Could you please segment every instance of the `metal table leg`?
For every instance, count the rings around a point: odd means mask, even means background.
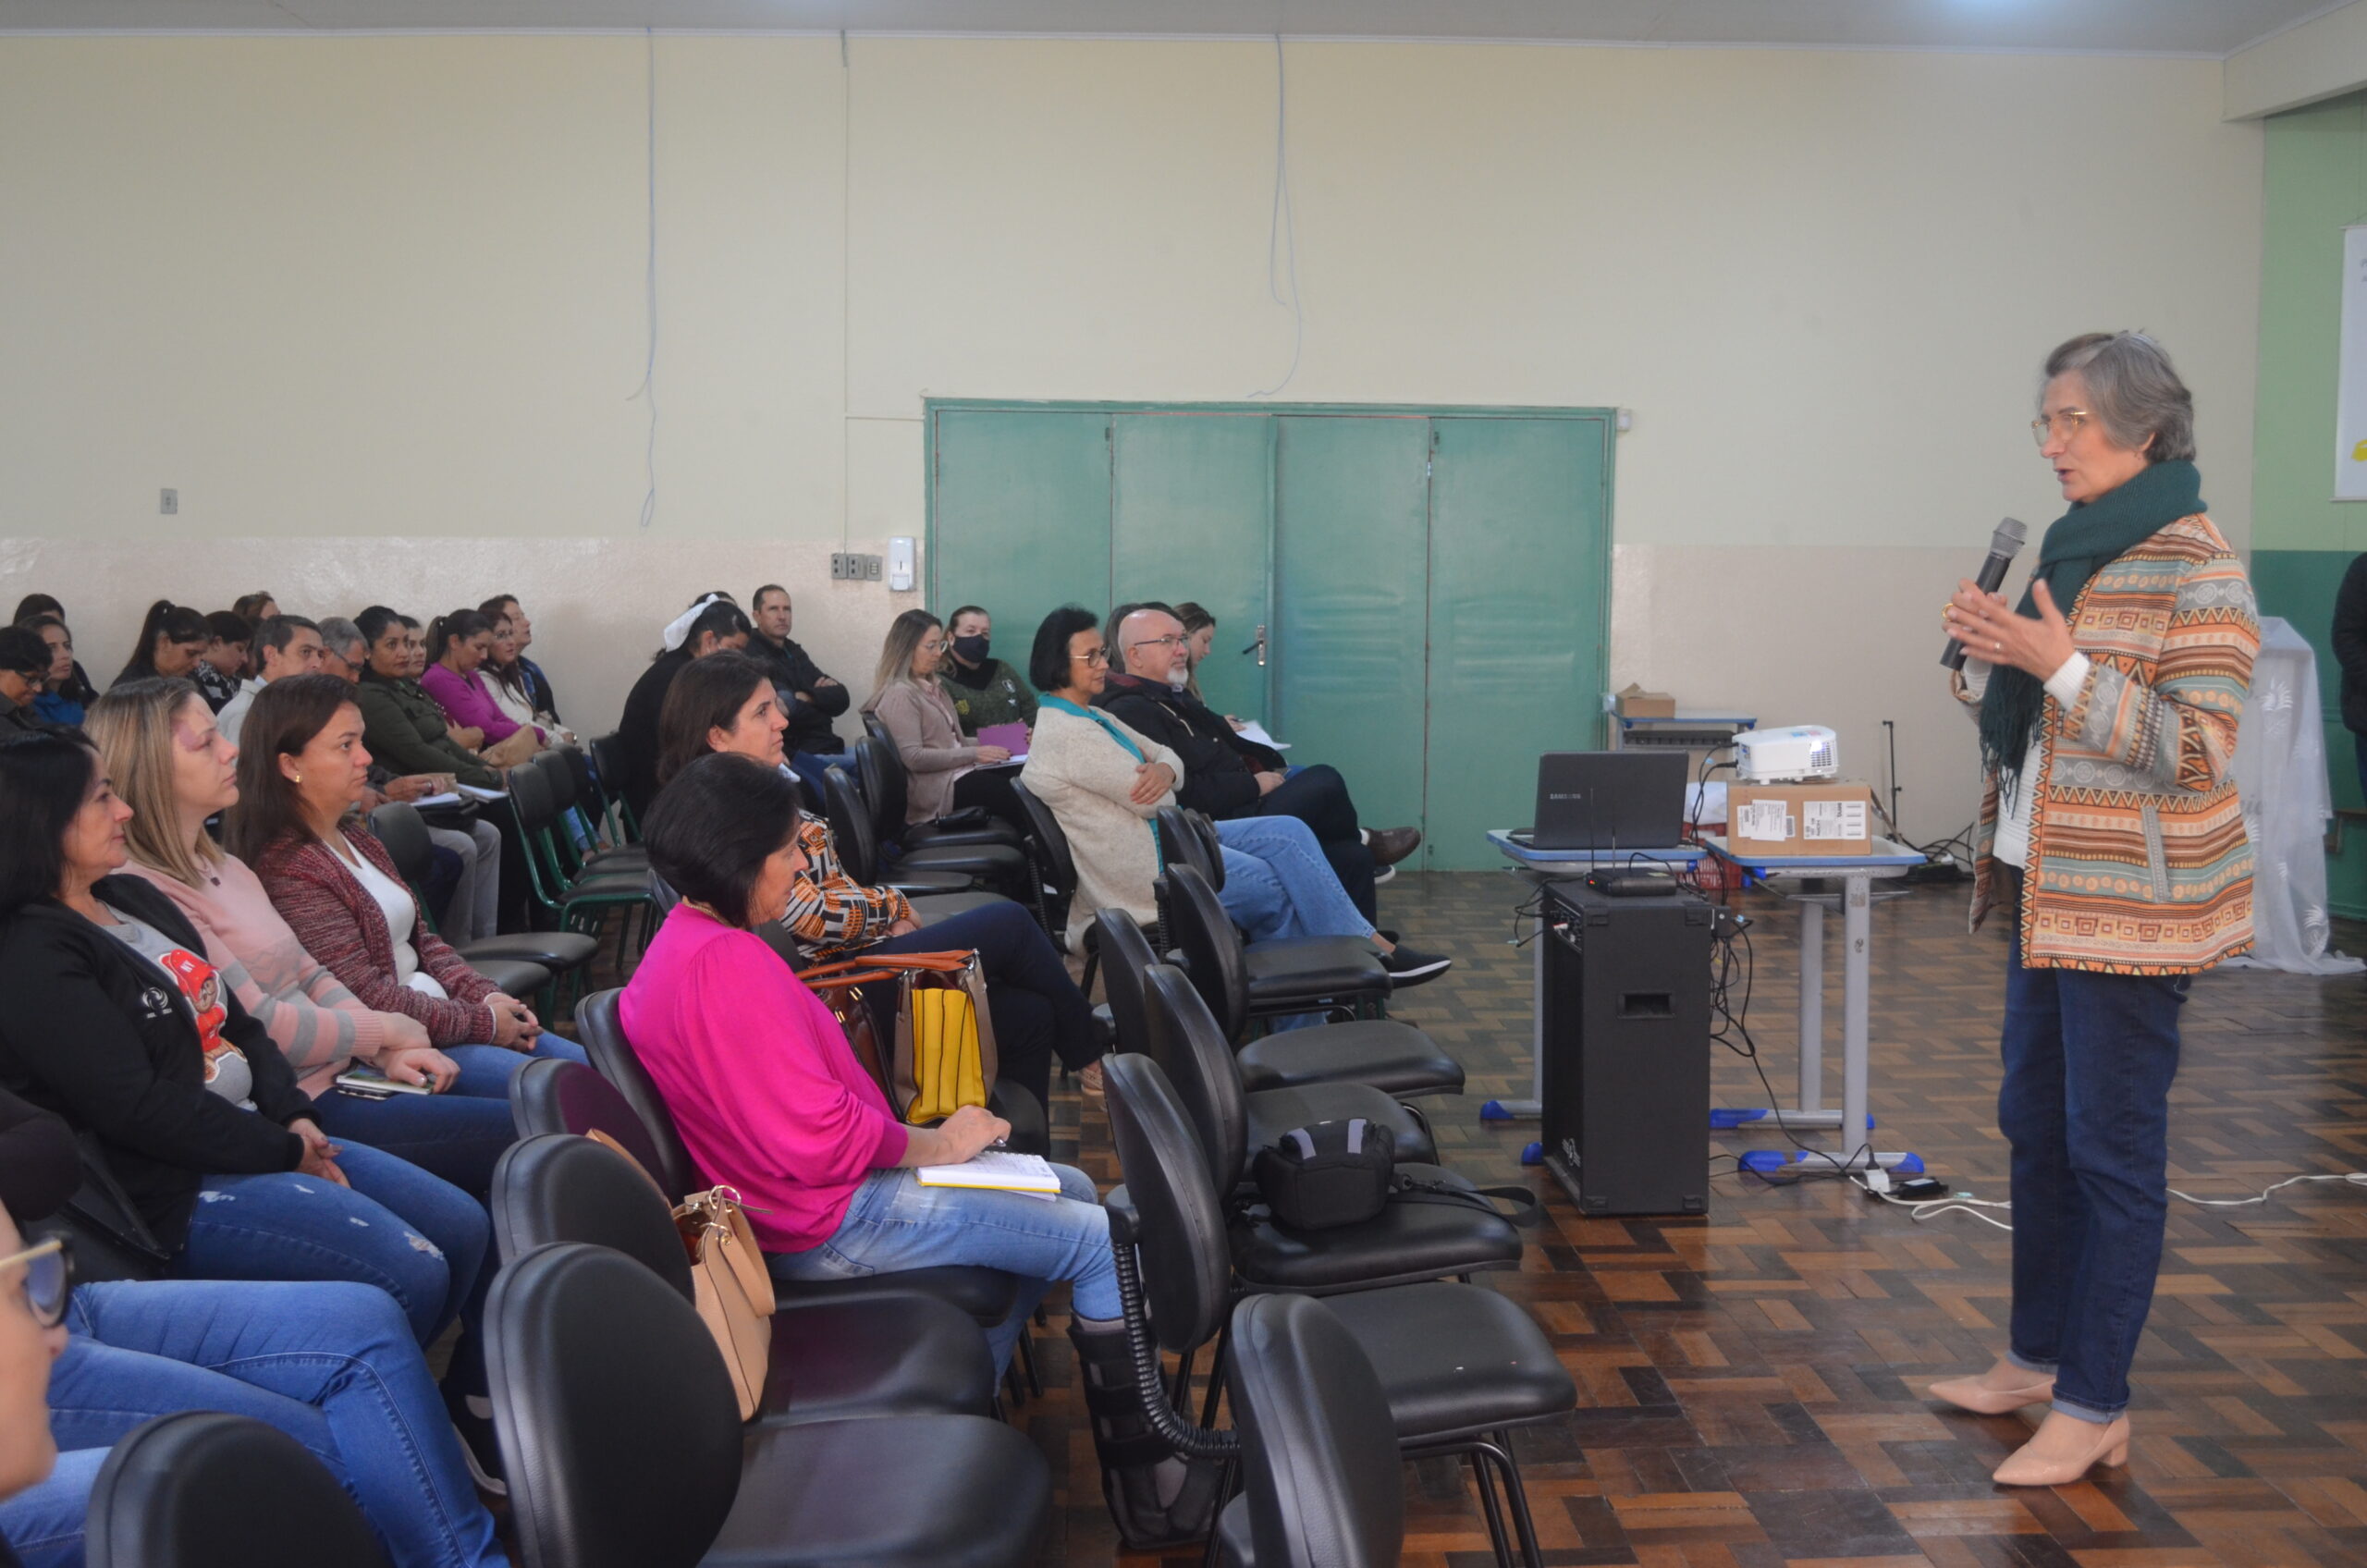
[[[1804,1117],[1822,1114],[1823,946],[1822,926],[1823,900],[1812,895],[1795,900],[1799,912],[1798,1084],[1797,1109]]]

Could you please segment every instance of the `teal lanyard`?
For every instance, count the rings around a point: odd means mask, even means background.
[[[1141,764],[1149,760],[1136,743],[1107,716],[1097,710],[1081,706],[1067,699],[1049,693],[1041,698],[1042,704],[1093,721]],[[1160,871],[1165,870],[1163,845],[1155,822],[1145,822],[1151,833],[1157,863]]]

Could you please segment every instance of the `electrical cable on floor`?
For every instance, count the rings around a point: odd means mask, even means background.
[[[1853,1182],[1883,1203],[1909,1208],[1916,1221],[1950,1212],[1963,1212],[1998,1229],[2010,1231],[2011,1224],[1981,1212],[1984,1209],[2011,1211],[2010,1201],[1982,1200],[1964,1195],[1917,1200],[1875,1191],[1860,1180]],[[2312,1173],[2294,1176],[2274,1183],[2252,1196],[2231,1199],[2204,1199],[2174,1188],[2168,1190],[2169,1195],[2202,1207],[2232,1207],[2264,1204],[2272,1194],[2295,1184],[2336,1182],[2367,1189],[2367,1172],[2358,1171],[2344,1173]]]

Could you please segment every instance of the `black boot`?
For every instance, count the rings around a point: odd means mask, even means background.
[[[1128,1337],[1122,1322],[1080,1322],[1073,1317],[1069,1328],[1102,1476],[1104,1498],[1128,1550],[1156,1550],[1206,1538],[1221,1497],[1219,1460],[1186,1458],[1154,1430],[1144,1406]]]

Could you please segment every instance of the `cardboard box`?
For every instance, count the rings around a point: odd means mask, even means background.
[[[1632,682],[1616,695],[1618,713],[1621,717],[1634,718],[1672,718],[1675,717],[1674,698],[1669,693],[1645,692],[1638,684]]]
[[[1726,791],[1727,842],[1736,853],[1746,855],[1861,855],[1870,852],[1877,822],[1871,788],[1861,782],[1758,784],[1732,781]]]

